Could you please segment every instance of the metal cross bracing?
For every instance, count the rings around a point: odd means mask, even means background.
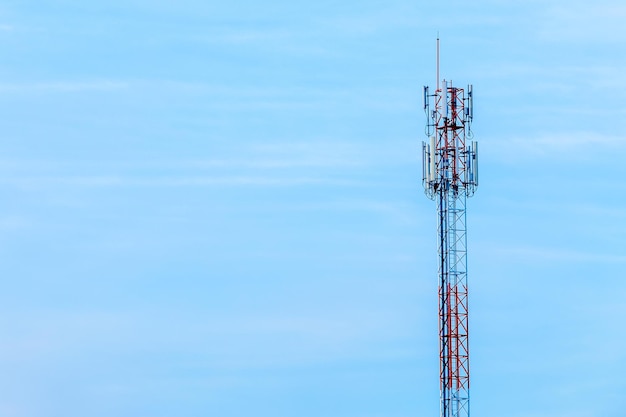
[[[458,194],[451,190],[440,192],[437,201],[439,217],[438,233],[439,237],[439,318],[441,417],[469,415],[469,357],[468,334],[467,281],[466,265],[465,194]]]
[[[440,363],[440,417],[469,417],[469,368],[467,257],[466,212],[466,198],[472,196],[478,184],[477,157],[477,141],[466,146],[466,138],[471,135],[472,107],[473,95],[471,85],[466,90],[454,87],[452,83],[444,80],[440,86],[438,81],[438,86],[434,94],[430,96],[428,87],[424,88],[425,110],[429,118],[426,131],[431,143],[423,143],[423,182],[427,196],[437,202],[438,221],[439,331]],[[434,100],[434,111],[430,111],[430,100]]]

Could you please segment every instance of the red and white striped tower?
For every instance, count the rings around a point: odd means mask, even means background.
[[[437,202],[438,221],[439,287],[439,325],[441,417],[469,417],[469,370],[467,258],[466,219],[466,198],[472,196],[478,184],[477,155],[477,142],[466,143],[471,136],[471,130],[473,93],[471,85],[465,89],[454,87],[451,81],[439,81],[439,39],[437,39],[437,86],[433,95],[429,94],[429,88],[424,86],[424,107],[428,120],[426,132],[430,139],[429,143],[423,142],[423,182],[426,195]],[[434,104],[431,112],[431,100]]]

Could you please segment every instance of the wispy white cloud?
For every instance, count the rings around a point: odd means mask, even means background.
[[[107,349],[107,340],[114,344],[118,342],[122,343],[132,332],[132,323],[126,315],[110,312],[76,312],[51,311],[44,312],[31,310],[27,312],[15,311],[10,320],[0,320],[0,325],[5,335],[9,335],[0,346],[4,358],[9,358],[13,361],[36,360],[47,357],[73,355],[89,346],[96,348],[100,343],[99,349]],[[114,333],[116,338],[110,338]]]
[[[414,5],[407,3],[394,3],[382,8],[378,7],[368,10],[364,7],[357,9],[351,8],[345,12],[335,10],[323,17],[315,17],[311,19],[299,19],[296,26],[292,20],[275,21],[271,24],[265,24],[263,20],[252,22],[240,27],[224,26],[214,28],[212,35],[199,38],[206,41],[231,43],[236,44],[252,44],[286,48],[290,49],[298,45],[306,51],[310,51],[310,47],[324,39],[332,39],[336,41],[356,36],[361,37],[372,35],[391,29],[396,30],[403,27],[419,27],[425,20]],[[328,53],[330,49],[322,49]]]
[[[540,37],[547,41],[562,41],[582,43],[611,43],[620,42],[626,39],[626,33],[623,29],[623,23],[626,18],[626,6],[622,1],[610,0],[605,0],[597,2],[577,1],[564,3],[560,2],[548,6],[543,14],[542,25],[538,33]]]
[[[530,88],[534,91],[542,91],[552,94],[563,92],[570,92],[583,93],[589,88],[615,87],[624,85],[626,80],[620,67],[600,62],[588,62],[579,65],[567,64],[547,65],[541,62],[532,64],[517,62],[499,62],[496,68],[492,64],[486,65],[478,65],[474,71],[469,72],[468,78],[497,81],[497,89],[505,87],[510,89],[521,88],[526,89]],[[489,91],[490,86],[489,82],[483,82],[483,87]],[[524,81],[521,83],[510,83],[511,79]],[[504,86],[498,82],[505,79],[508,83]]]
[[[90,91],[109,91],[125,89],[129,87],[129,83],[124,81],[112,80],[94,80],[92,81],[58,81],[42,82],[6,83],[0,84],[0,92],[9,93],[15,92],[20,93],[66,93]]]
[[[15,230],[19,230],[32,226],[31,221],[27,218],[23,216],[15,215],[9,215],[11,216],[0,217],[0,230],[8,231]]]
[[[301,28],[293,27],[294,28],[272,26],[267,28],[251,27],[247,27],[236,29],[229,27],[224,27],[219,30],[214,30],[214,33],[210,35],[194,36],[194,39],[211,43],[222,43],[242,45],[247,44],[272,44],[278,41],[281,42],[291,39],[303,31]]]
[[[224,27],[213,30],[211,34],[194,35],[190,36],[191,40],[201,43],[205,43],[218,48],[249,48],[259,52],[264,50],[272,54],[280,53],[292,56],[332,57],[337,55],[330,46],[310,39],[322,33],[319,29],[314,29],[310,26],[304,25],[295,26],[284,24],[267,27],[260,25],[253,25],[240,28]]]
[[[328,202],[312,202],[300,204],[281,204],[281,210],[313,211],[317,212],[324,211],[360,213],[364,212],[374,214],[399,224],[408,225],[414,225],[422,222],[424,219],[417,218],[415,214],[415,207],[404,203],[385,200],[368,200],[360,199],[351,200],[341,199],[343,200]],[[414,260],[414,255],[409,258],[403,260]],[[400,260],[400,254],[397,259]]]
[[[507,259],[513,261],[533,262],[542,261],[552,261],[574,263],[611,263],[626,264],[626,255],[619,253],[600,253],[589,251],[584,251],[553,247],[527,246],[514,246],[498,245],[498,246],[486,248],[483,245],[476,248],[481,251],[487,251],[491,256],[495,255],[499,259]]]
[[[516,199],[498,200],[497,203],[500,208],[507,211],[516,210],[527,214],[545,216],[573,215],[588,218],[604,219],[614,221],[626,220],[626,210],[616,202],[600,202],[596,200],[588,201],[581,201],[581,199],[572,198],[547,201],[543,199],[526,199],[523,201]]]
[[[596,411],[580,410],[575,411],[569,409],[563,412],[553,411],[532,411],[530,412],[526,411],[510,414],[514,417],[597,417]]]
[[[525,158],[549,158],[555,162],[571,160],[580,160],[598,158],[603,153],[620,151],[626,149],[626,136],[602,134],[590,131],[571,131],[530,135],[526,137],[521,136],[495,139],[487,139],[489,145],[481,147],[494,154],[502,161],[518,161]]]
[[[254,314],[215,315],[209,312],[190,315],[183,312],[167,312],[162,309],[154,312],[142,311],[110,312],[86,311],[56,312],[32,311],[27,314],[15,313],[12,317],[13,323],[3,319],[0,325],[8,339],[0,347],[4,361],[20,362],[56,359],[65,360],[80,355],[91,356],[103,351],[113,354],[124,352],[131,354],[136,351],[167,352],[174,350],[204,357],[212,368],[304,364],[347,358],[351,356],[401,355],[412,354],[408,352],[367,347],[406,337],[411,329],[408,323],[392,311],[319,311],[308,313],[270,315],[266,312]]]
[[[257,366],[299,364],[344,360],[350,357],[374,357],[382,355],[406,355],[408,352],[389,351],[378,347],[387,342],[407,337],[410,325],[392,312],[378,311],[374,309],[370,311],[318,311],[311,314],[272,315],[223,317],[213,321],[209,320],[203,329],[195,329],[200,334],[210,335],[211,340],[221,340],[220,347],[212,350],[221,357],[220,362],[234,367],[255,365]],[[254,351],[249,348],[255,346]]]
[[[159,187],[268,186],[273,187],[307,185],[350,186],[377,186],[384,181],[383,177],[370,175],[368,169],[377,167],[381,172],[404,164],[414,165],[416,160],[417,144],[409,141],[397,141],[393,147],[335,141],[320,140],[313,142],[283,142],[275,141],[270,143],[241,145],[237,147],[215,150],[216,158],[160,158],[128,162],[106,159],[52,160],[44,159],[0,161],[0,184],[22,187],[57,186],[110,187]]]
[[[378,34],[385,31],[401,28],[416,28],[420,27],[427,21],[415,5],[407,3],[395,3],[383,8],[366,12],[358,12],[353,11],[342,16],[331,17],[321,20],[318,24],[323,28],[325,33],[340,34],[354,36],[364,36]]]
[[[0,183],[13,186],[24,187],[69,186],[94,187],[201,187],[224,186],[251,186],[272,187],[313,186],[319,185],[347,187],[365,187],[377,184],[373,182],[338,178],[322,177],[250,176],[180,176],[158,177],[108,176],[85,176],[78,175],[74,176],[66,176],[7,178],[0,178]]]

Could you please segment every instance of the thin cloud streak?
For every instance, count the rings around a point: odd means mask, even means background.
[[[492,257],[495,255],[499,260],[508,259],[514,261],[532,262],[543,261],[550,261],[574,263],[607,263],[626,264],[626,255],[621,254],[599,253],[551,247],[527,246],[509,246],[503,245],[491,246],[477,245],[477,250],[486,255],[487,254]]]
[[[488,146],[482,146],[490,152],[497,156],[499,160],[517,161],[530,158],[549,158],[555,162],[576,159],[586,159],[598,156],[598,150],[616,152],[626,150],[626,136],[612,135],[606,135],[594,132],[564,132],[560,133],[545,134],[523,137],[512,137],[489,140]]]
[[[626,39],[626,32],[622,31],[624,21],[626,17],[626,6],[620,1],[609,1],[604,1],[591,3],[584,1],[568,2],[566,6],[561,4],[548,7],[543,16],[542,27],[537,33],[540,38],[549,42],[557,41],[562,42],[591,43],[612,43],[620,42]]]
[[[113,91],[126,89],[130,86],[128,82],[113,80],[96,80],[94,81],[62,81],[42,82],[20,83],[4,83],[0,84],[0,92],[9,93],[65,93],[95,91]]]
[[[228,315],[204,313],[200,319],[184,312],[146,311],[142,310],[111,312],[88,311],[56,312],[43,311],[14,314],[15,323],[3,321],[0,325],[11,338],[0,347],[4,361],[43,360],[47,358],[67,359],[80,355],[97,355],[104,351],[111,353],[124,350],[129,343],[142,351],[185,351],[189,354],[200,355],[214,367],[225,369],[244,369],[254,366],[309,364],[345,359],[356,354],[367,357],[385,355],[407,355],[405,351],[368,348],[368,341],[390,341],[406,338],[411,330],[410,323],[391,311],[331,311],[324,315],[317,312],[286,315],[250,314],[240,313]],[[113,339],[107,339],[112,332],[118,335]],[[19,323],[27,323],[26,327],[20,327]]]
[[[358,187],[365,187],[381,185],[383,183],[345,179],[305,177],[297,177],[287,178],[283,176],[270,177],[256,176],[222,176],[156,177],[144,178],[117,176],[68,176],[66,177],[35,177],[13,178],[0,178],[0,184],[18,187],[78,186],[83,187],[213,187],[234,186],[267,187],[319,186]]]

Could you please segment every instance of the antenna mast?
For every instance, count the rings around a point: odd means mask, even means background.
[[[469,417],[469,365],[468,320],[467,252],[466,219],[466,199],[473,195],[478,184],[478,173],[477,164],[478,146],[476,141],[466,142],[466,138],[471,136],[471,124],[473,117],[473,93],[471,84],[465,89],[454,87],[451,81],[439,81],[439,38],[437,38],[437,83],[434,94],[429,94],[429,88],[424,86],[424,107],[427,117],[426,134],[429,138],[429,143],[423,142],[423,183],[426,195],[437,202],[438,231],[439,327],[440,367],[440,417]],[[430,103],[434,101],[434,110],[430,110]]]
[[[440,74],[440,43],[439,34],[437,38],[436,49],[436,84],[437,88],[439,86]]]

